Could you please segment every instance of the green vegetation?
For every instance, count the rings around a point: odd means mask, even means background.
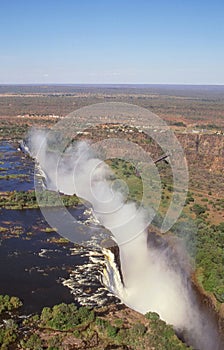
[[[203,206],[199,204],[194,204],[192,208],[192,211],[197,215],[195,216],[200,216],[200,215],[205,213],[207,209],[207,207],[205,206]]]
[[[197,274],[200,283],[206,291],[213,293],[216,298],[220,303],[224,303],[224,223],[222,222],[215,224],[211,222],[212,218],[212,209],[223,214],[224,204],[224,198],[211,198],[211,191],[208,196],[197,193],[198,200],[193,191],[189,191],[186,200],[184,210],[179,220],[172,229],[175,235],[184,239],[185,245],[192,259],[196,259],[196,264]],[[142,193],[141,180],[132,165],[121,160],[115,159],[109,162],[115,172],[115,176],[125,180],[129,187],[129,192],[128,199],[137,199],[137,203],[141,200]],[[162,200],[160,206],[159,211],[153,221],[154,226],[160,226],[162,221],[163,216],[169,205],[173,189],[169,183],[162,181]]]
[[[3,350],[8,350],[10,344],[14,344],[18,337],[18,325],[12,319],[8,319],[3,326],[3,327],[0,328],[0,349]]]
[[[23,338],[20,342],[20,346],[21,345],[23,349],[36,350],[43,350],[43,342],[41,338],[36,334],[33,334],[29,336],[28,339],[24,340]]]
[[[5,175],[0,175],[0,180],[4,180],[17,179],[17,178],[22,179],[27,179],[28,177],[28,175],[26,174],[7,174]]]
[[[7,350],[9,345],[14,343],[16,340],[18,336],[18,326],[16,322],[12,319],[7,319],[2,325],[0,322],[0,349],[3,350]],[[0,316],[5,313],[7,313],[17,309],[21,307],[22,306],[22,302],[18,298],[13,296],[11,297],[8,295],[0,295]]]
[[[200,278],[200,281],[205,290],[213,293],[219,302],[224,303],[224,230],[223,223],[216,225],[212,225],[207,222],[203,219],[197,219],[197,223],[198,231],[196,239],[197,241],[196,262],[196,266],[198,270]]]
[[[212,293],[219,303],[224,303],[224,222],[222,222],[215,224],[211,222],[213,217],[208,215],[214,206],[217,211],[217,205],[220,209],[223,203],[223,199],[214,200],[209,200],[207,201],[205,197],[198,195],[202,203],[206,203],[207,205],[196,203],[197,199],[193,197],[193,192],[187,198],[192,198],[186,205],[184,212],[178,222],[173,226],[172,231],[179,237],[183,238],[188,251],[193,259],[195,259],[196,265],[196,273],[197,279],[200,284],[206,291]]]
[[[189,204],[193,202],[194,202],[193,193],[188,191],[186,201],[185,200],[185,205]]]
[[[110,320],[99,317],[96,318],[95,324],[97,325],[99,334],[112,338],[114,345],[127,345],[134,349],[158,349],[165,350],[163,349],[178,350],[185,349],[187,348],[176,336],[172,327],[161,321],[158,315],[150,312],[146,314],[145,320],[143,317],[141,323],[140,321],[124,326],[117,326],[116,320]]]
[[[67,195],[64,195],[60,194],[60,201],[58,198],[58,193],[56,193],[52,191],[44,190],[46,191],[35,193],[37,194],[39,203],[41,203],[41,206],[59,206],[63,205],[67,207],[71,207],[75,206],[79,204],[79,200],[77,196],[75,195],[71,196]]]
[[[188,348],[189,349],[193,349],[190,347],[186,347],[175,335],[175,333],[172,326],[166,324],[164,321],[160,320],[159,316],[156,313],[148,312],[145,316],[149,321],[151,331],[149,336],[151,345],[156,349],[161,350],[165,349],[168,350],[180,350]]]
[[[39,206],[37,202],[36,195],[38,196],[38,199],[42,206],[53,206],[55,207],[63,205],[67,207],[72,207],[78,205],[79,200],[76,196],[60,195],[60,201],[58,198],[58,194],[54,192],[50,191],[44,191],[39,193],[35,193],[35,191],[15,191],[11,192],[5,192],[1,193],[0,203],[0,207],[8,209],[29,209],[38,208]]]
[[[138,320],[139,315],[128,309],[128,313],[121,311],[114,306],[111,308],[104,307],[100,309],[92,309],[85,307],[81,307],[77,308],[74,304],[66,304],[62,303],[51,308],[45,307],[39,316],[35,315],[25,318],[22,324],[18,323],[12,318],[8,319],[0,328],[0,350],[8,350],[8,346],[13,344],[15,348],[38,350],[48,349],[49,350],[64,349],[65,344],[71,348],[78,342],[80,349],[86,349],[90,348],[103,349],[109,346],[127,346],[131,349],[141,350],[145,349],[149,350],[158,349],[183,350],[187,348],[176,336],[172,327],[160,320],[158,314],[148,312],[145,317],[141,315],[141,320]],[[21,304],[16,297],[11,302],[17,306]],[[4,297],[4,306],[8,299]],[[27,330],[25,334],[23,332],[23,326]]]
[[[15,237],[19,237],[24,234],[24,230],[23,227],[15,225],[16,226],[11,226],[11,225],[8,227],[0,227],[1,239],[4,238],[4,239],[9,238],[13,236]],[[32,232],[27,232],[27,235],[30,235],[31,233]]]
[[[19,299],[19,298],[13,296],[11,297],[8,295],[0,295],[0,314],[4,312],[9,311],[16,309],[17,309],[22,306],[22,302]]]
[[[28,125],[29,124],[25,123],[21,125],[16,125],[9,123],[5,122],[5,125],[3,124],[4,122],[3,120],[1,123],[2,124],[0,127],[1,127],[0,132],[1,130],[1,137],[5,139],[9,138],[10,140],[15,139],[19,139],[24,136],[28,129]]]
[[[71,334],[85,343],[86,349],[93,340],[94,335],[98,341],[98,345],[100,345],[100,349],[109,346],[127,345],[134,349],[165,349],[164,345],[168,349],[177,350],[186,349],[185,345],[180,342],[177,338],[172,327],[167,325],[157,317],[153,317],[156,314],[148,313],[145,318],[142,316],[144,323],[140,322],[134,323],[127,318],[125,323],[120,319],[115,318],[109,311],[107,316],[96,316],[101,313],[101,310],[91,310],[85,307],[77,308],[72,304],[61,304],[53,307],[52,309],[48,308],[44,308],[41,314],[39,325],[42,329],[46,327],[55,331],[66,331],[66,336]],[[44,342],[40,343],[40,338],[36,336],[37,347]],[[29,342],[34,341],[34,337],[28,339]],[[63,336],[61,333],[61,342],[63,342]],[[106,311],[104,307],[104,313]]]
[[[67,244],[71,242],[67,239],[63,237],[53,237],[49,239],[48,238],[48,242],[59,244]]]
[[[114,181],[114,189],[118,189],[124,193],[124,198],[128,201],[134,201],[138,206],[141,202],[145,207],[157,205],[158,194],[160,189],[159,185],[161,184],[156,180],[156,176],[154,180],[152,175],[151,179],[144,176],[144,170],[138,169],[132,164],[124,160],[118,159],[107,160],[108,164],[112,169],[115,175],[111,177],[111,181]],[[127,194],[126,192],[126,188],[122,188],[122,182],[120,188],[119,185],[121,183],[115,181],[116,179],[123,180],[126,184],[128,188]],[[144,198],[143,195],[143,185],[141,176],[145,177],[144,178]],[[140,162],[138,167],[141,168],[142,164]],[[152,173],[155,170],[151,169]]]
[[[27,191],[29,192],[21,191],[14,191],[12,192],[5,192],[1,193],[0,203],[0,207],[2,207],[8,209],[14,209],[33,208],[37,208],[38,206],[36,199],[35,192],[33,191]]]
[[[206,124],[198,124],[195,126],[196,128],[205,129],[214,130],[212,129],[217,130],[223,129],[219,126],[220,125],[210,123]]]
[[[171,126],[180,127],[178,137],[183,143],[188,159],[190,174],[190,184],[196,191],[204,190],[196,194],[192,191],[188,193],[186,203],[180,220],[173,228],[173,232],[179,237],[183,237],[189,251],[196,259],[197,279],[206,291],[213,293],[220,303],[224,303],[224,224],[223,219],[224,199],[218,197],[222,196],[223,190],[221,185],[222,173],[220,156],[213,165],[213,154],[221,154],[222,149],[217,146],[213,137],[220,138],[216,133],[223,129],[223,112],[224,104],[223,93],[214,92],[210,95],[206,92],[188,92],[183,96],[179,96],[179,90],[173,91],[164,90],[164,95],[155,95],[155,88],[134,93],[134,89],[123,91],[108,88],[106,94],[98,89],[97,93],[90,90],[86,96],[83,92],[75,98],[76,109],[90,102],[101,102],[117,98],[125,102],[130,102],[148,108],[166,119]],[[123,345],[133,349],[173,349],[183,349],[187,348],[175,336],[172,328],[160,320],[157,314],[147,312],[146,319],[127,320],[122,312],[113,315],[108,309],[100,310],[81,310],[71,305],[62,304],[51,308],[45,308],[40,316],[36,315],[24,321],[28,331],[25,337],[23,332],[13,319],[9,319],[0,328],[0,349],[18,348],[37,350],[58,350],[63,348],[98,349]],[[51,118],[47,120],[46,115],[60,111],[60,115],[65,115],[74,108],[74,91],[67,90],[57,96],[53,93],[47,93],[46,87],[31,87],[28,89],[43,89],[44,94],[17,96],[1,96],[0,101],[3,118],[0,123],[0,138],[16,139],[23,138],[30,124],[42,127],[52,125],[57,121]],[[115,172],[115,176],[111,180],[118,178],[124,179],[129,187],[128,200],[134,200],[139,204],[142,198],[142,185],[139,173],[131,163],[115,159],[109,162]],[[38,208],[34,191],[20,192],[1,193],[0,207],[10,209]],[[160,226],[166,211],[172,198],[171,174],[167,171],[167,166],[162,162],[157,165],[160,172],[162,184],[162,198],[158,213],[154,220],[155,225]],[[1,318],[8,312],[12,313],[21,302],[12,300],[9,296],[0,297]],[[60,205],[57,194],[47,191],[37,194],[43,205],[50,206]],[[196,155],[194,145],[197,135],[192,134],[188,143],[187,136],[180,133],[192,123],[201,134],[198,156]],[[5,175],[4,163],[0,161],[0,180],[27,179],[25,174],[13,174]],[[151,139],[145,138],[142,133],[139,138],[134,135],[134,140],[143,146],[150,153],[154,146]],[[146,206],[153,203],[157,187],[156,183],[149,184],[149,190],[144,200]],[[19,237],[23,232],[22,228],[14,225],[13,229],[6,227],[1,227],[2,236],[6,236],[9,231]],[[79,203],[78,199],[74,196],[60,196],[65,206],[73,206]],[[51,237],[52,228],[46,228],[50,242],[66,243],[66,239]],[[106,138],[100,128],[92,138]],[[17,114],[26,114],[26,117],[13,117]],[[71,339],[69,344],[62,345],[67,339]],[[116,133],[122,132],[122,128],[118,127]],[[18,93],[22,87],[14,87]],[[129,140],[128,128],[124,128]],[[54,144],[52,138],[51,148],[53,152]],[[217,177],[217,170],[221,173],[221,177]],[[207,145],[203,151],[203,142]],[[116,180],[114,186],[120,186]],[[205,153],[208,148],[210,154]],[[7,119],[7,115],[12,117]],[[211,138],[206,138],[210,134]]]
[[[85,322],[92,322],[95,317],[94,311],[89,309],[85,307],[80,307],[79,309],[73,304],[67,304],[61,303],[63,304],[56,305],[52,308],[45,307],[42,312],[40,317],[41,323],[40,322],[41,327],[47,327],[55,330],[66,331],[72,329],[76,326],[81,324]]]
[[[46,233],[50,233],[55,232],[58,230],[56,228],[46,227],[45,230]]]
[[[186,127],[186,124],[184,122],[180,121],[175,121],[177,122],[171,122],[168,124],[175,126],[182,127]]]
[[[179,221],[173,226],[172,231],[179,237],[183,238],[186,246],[189,253],[196,263],[196,276],[199,283],[206,291],[214,295],[218,302],[223,303],[224,301],[224,222],[214,223],[211,221],[214,219],[211,211],[215,209],[216,213],[218,208],[223,210],[223,199],[218,199],[202,196],[201,194],[197,194],[198,199],[192,192],[188,194],[185,208]]]

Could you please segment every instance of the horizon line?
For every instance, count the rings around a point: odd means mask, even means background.
[[[0,81],[0,86],[35,86],[46,85],[50,85],[73,86],[118,86],[116,85],[123,86],[131,86],[135,85],[144,86],[172,86],[224,86],[224,83],[48,83],[44,82],[36,83],[1,83]]]

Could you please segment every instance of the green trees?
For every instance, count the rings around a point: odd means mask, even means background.
[[[11,310],[19,308],[21,305],[22,307],[22,302],[16,297],[11,297],[8,295],[0,295],[0,315],[3,312],[7,311],[11,311]]]
[[[207,209],[207,207],[205,206],[203,206],[199,204],[195,204],[192,206],[192,210],[197,216],[201,216],[200,215],[205,213]]]
[[[18,327],[14,320],[12,319],[7,319],[4,324],[0,327],[0,346],[1,350],[7,350],[9,345],[15,342],[17,338],[18,332]],[[11,297],[8,295],[0,295],[0,314],[6,312],[11,311],[18,308],[22,306],[22,302],[16,297]]]
[[[113,326],[110,324],[108,324],[107,327],[107,334],[108,336],[113,338],[116,337],[117,331],[118,333],[118,328],[114,326]]]
[[[33,191],[15,191],[11,192],[7,192],[5,196],[1,198],[0,202],[0,206],[9,209],[21,209],[30,208],[28,209],[38,208],[38,205],[35,192]],[[38,199],[42,204],[44,206],[53,206],[53,207],[61,205],[61,201],[67,207],[74,207],[79,203],[79,199],[75,195],[71,196],[67,195],[60,195],[60,200],[58,200],[58,193],[51,191],[46,191],[41,192],[37,192]]]
[[[196,266],[200,273],[200,280],[202,284],[206,291],[214,293],[215,296],[218,301],[224,303],[224,257],[223,253],[224,243],[224,238],[223,223],[216,225],[210,225],[204,221],[199,221],[198,228],[198,232],[196,237],[197,241],[196,260]]]
[[[145,316],[148,320],[155,321],[159,320],[160,318],[158,314],[154,312],[149,312],[145,314]]]
[[[22,340],[20,344],[21,344],[22,348],[28,350],[43,350],[43,343],[40,337],[36,334],[32,334],[28,339],[27,341]]]
[[[77,308],[74,304],[68,304],[62,303],[51,308],[45,307],[42,311],[40,317],[36,315],[26,318],[21,325],[16,323],[13,319],[9,319],[0,326],[0,350],[18,349],[33,350],[61,350],[65,343],[73,350],[74,344],[78,344],[84,348],[95,348],[99,345],[105,348],[108,346],[126,346],[139,350],[143,349],[174,350],[183,350],[187,348],[175,335],[173,328],[160,320],[158,314],[150,312],[146,314],[146,318],[139,319],[139,314],[135,320],[135,315],[127,311],[122,315],[122,311],[114,307],[112,313],[110,309],[103,308],[94,310],[84,307]],[[17,306],[17,300],[13,298],[13,304]],[[24,334],[24,326],[27,330]],[[7,301],[11,299],[6,298]]]
[[[11,319],[10,319],[5,322],[4,326],[0,328],[0,342],[1,350],[7,350],[9,345],[15,342],[17,338],[17,331],[18,327],[16,323]]]
[[[158,314],[154,312],[149,312],[145,314],[145,316],[149,321],[150,331],[147,335],[148,338],[150,342],[150,346],[156,349],[161,350],[176,350],[193,349],[188,347],[179,340],[176,336],[173,328],[171,325],[167,325],[165,322],[160,319]]]
[[[136,333],[136,336],[142,336],[146,333],[147,329],[145,325],[141,323],[137,323],[133,325],[132,331],[135,335]]]
[[[85,322],[92,322],[95,317],[94,311],[86,307],[80,307],[79,309],[73,304],[69,304],[61,303],[63,304],[56,305],[52,308],[45,307],[42,311],[40,319],[41,319],[41,324],[44,328],[46,326],[55,330],[65,331],[73,329],[76,326]]]

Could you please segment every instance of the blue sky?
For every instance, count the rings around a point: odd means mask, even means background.
[[[107,0],[85,0],[79,1],[73,0],[0,0],[0,83],[136,83],[147,83],[208,84],[224,84],[224,1],[191,0],[161,1],[141,0],[137,1]]]

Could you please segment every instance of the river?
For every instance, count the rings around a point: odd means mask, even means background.
[[[41,311],[44,306],[51,306],[63,302],[74,302],[78,305],[88,305],[92,306],[103,305],[119,301],[101,284],[101,278],[104,266],[104,257],[98,245],[90,247],[82,247],[69,242],[59,242],[60,236],[48,226],[39,209],[33,209],[13,210],[0,208],[0,224],[1,228],[0,245],[0,294],[6,294],[18,296],[23,302],[23,312],[27,314]],[[27,157],[17,149],[17,145],[4,141],[0,143],[1,161],[1,175],[5,176],[0,181],[0,191],[22,191],[34,189],[33,172],[34,164],[31,158]],[[86,207],[80,206],[70,209],[71,214],[79,220],[89,220],[89,212],[85,213]],[[24,175],[26,176],[17,178],[16,175]],[[15,175],[7,179],[6,175]]]

